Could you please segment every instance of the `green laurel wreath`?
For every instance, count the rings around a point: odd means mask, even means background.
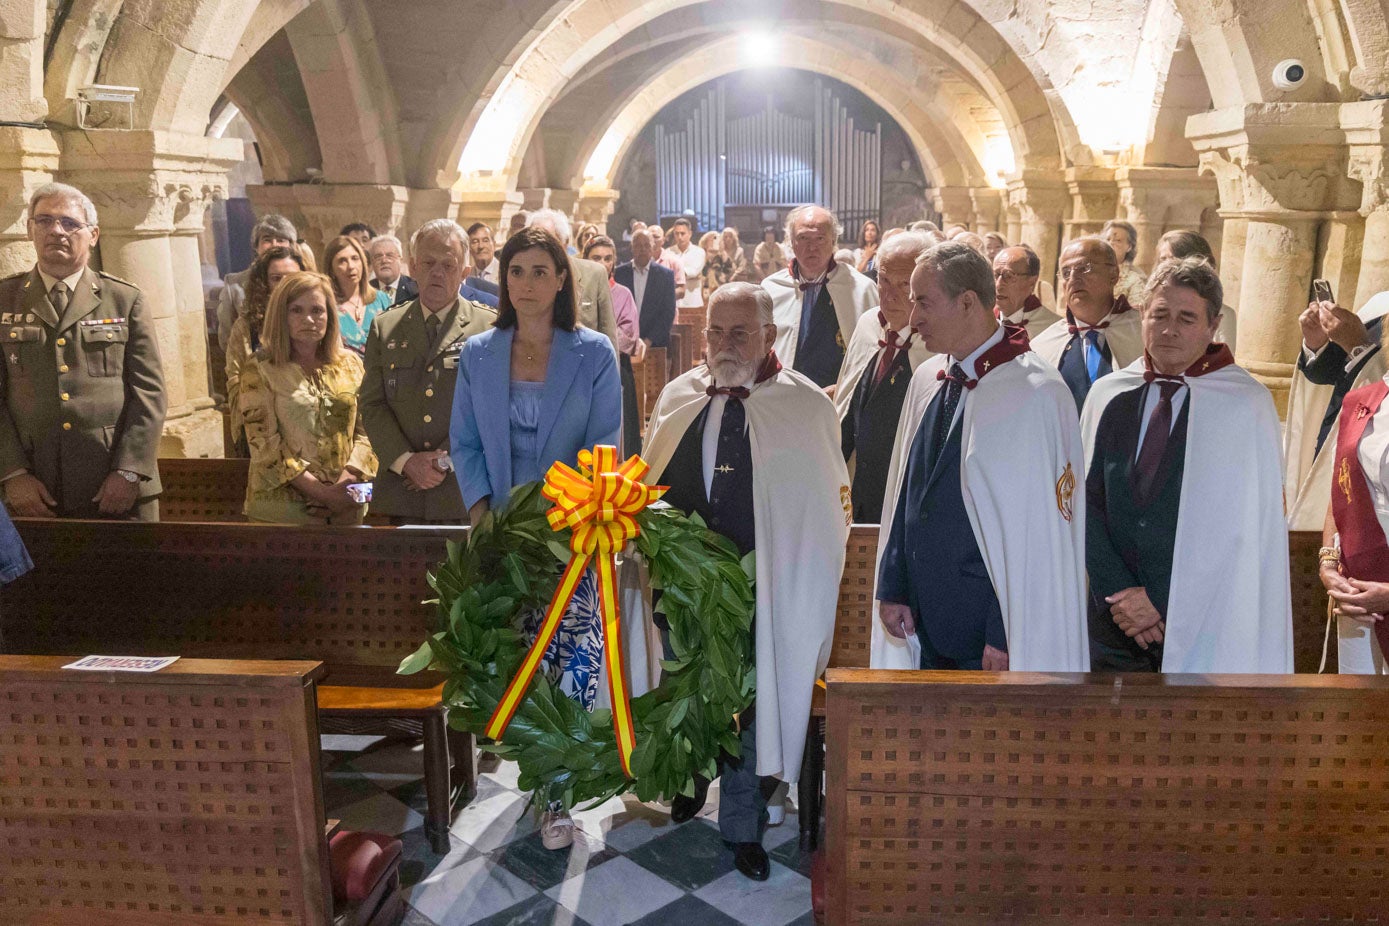
[[[652,588],[663,590],[658,609],[668,620],[674,659],[665,661],[662,685],[631,701],[636,737],[629,780],[621,770],[610,710],[585,711],[538,672],[501,741],[481,747],[519,764],[519,788],[568,807],[599,802],[630,790],[643,802],[694,793],[694,774],[716,778],[719,752],[739,755],[739,740],[729,720],[750,705],[756,684],[749,633],[754,611],[752,554],[741,560],[732,542],[710,530],[697,515],[688,517],[660,501],[636,515],[641,532],[634,544],[647,563]],[[401,675],[432,668],[447,673],[443,694],[452,727],[480,735],[530,645],[520,628],[523,613],[548,605],[569,555],[569,530],[552,531],[546,518],[550,504],[537,482],[514,489],[506,509],[486,515],[464,543],[449,543],[447,560],[430,576],[441,629],[400,664]]]

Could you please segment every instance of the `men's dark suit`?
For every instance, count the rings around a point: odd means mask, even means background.
[[[880,523],[887,479],[897,427],[912,375],[908,351],[899,351],[891,367],[879,384],[873,384],[882,349],[870,359],[858,383],[842,425],[842,446],[846,461],[856,453],[851,491],[854,523]]]
[[[1319,385],[1334,385],[1334,390],[1319,427],[1315,452],[1320,452],[1327,435],[1339,416],[1345,395],[1349,392],[1364,365],[1381,349],[1379,345],[1384,318],[1380,317],[1366,324],[1367,338],[1374,346],[1360,356],[1352,368],[1347,371],[1348,354],[1341,346],[1329,341],[1319,354],[1309,363],[1303,353],[1299,353],[1298,368],[1311,383]]]
[[[960,476],[963,409],[936,459],[932,459],[932,442],[946,392],[944,385],[930,403],[913,440],[890,534],[881,559],[878,599],[910,606],[916,624],[923,669],[980,669],[985,645],[1007,652],[1007,639],[1000,606],[964,505]]]
[[[1116,626],[1105,598],[1129,587],[1143,587],[1156,610],[1166,618],[1185,456],[1190,391],[1181,405],[1147,498],[1138,498],[1136,460],[1149,384],[1115,396],[1107,405],[1097,427],[1094,452],[1086,480],[1086,556],[1090,591],[1089,614],[1092,666],[1093,671],[1161,671],[1162,644],[1151,644],[1145,651]]]
[[[1082,409],[1092,385],[1086,365],[1084,339],[1082,335],[1073,335],[1063,352],[1059,367],[1060,372],[1075,400],[1078,411]],[[1097,343],[1102,357],[1097,378],[1113,371],[1113,355],[1105,338],[1099,338]]]
[[[474,284],[487,282],[476,278],[470,278],[464,280],[460,287],[459,294],[465,300],[481,304],[493,309],[497,309],[499,305],[499,296],[481,288]]]
[[[499,298],[500,290],[499,285],[488,280],[481,276],[475,275],[466,278],[465,283],[476,291],[482,292],[492,296]]]
[[[675,277],[672,271],[653,260],[648,263],[648,278],[639,309],[639,328],[642,339],[648,341],[651,347],[668,348],[670,331],[676,316]],[[613,279],[635,293],[633,263],[627,262],[616,266]]]
[[[418,297],[418,284],[414,279],[407,275],[402,274],[397,281],[392,307],[404,305]],[[370,283],[374,288],[383,289],[379,281],[373,278]]]
[[[801,324],[793,368],[806,376],[823,388],[834,384],[838,379],[843,362],[846,347],[831,293],[827,285],[819,287],[819,294],[808,316]]]

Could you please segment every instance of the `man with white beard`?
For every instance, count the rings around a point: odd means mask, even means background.
[[[814,684],[828,661],[848,530],[849,490],[835,405],[813,381],[781,366],[773,347],[777,334],[771,297],[760,286],[729,282],[715,292],[708,307],[708,361],[665,386],[654,411],[645,453],[653,482],[670,487],[663,500],[689,514],[698,513],[713,530],[731,539],[743,555],[756,549],[756,615],[751,631],[758,683],[754,705],[740,716],[741,757],[723,764],[719,822],[724,839],[734,846],[736,868],[751,880],[766,880],[771,869],[761,841],[768,797],[779,779],[791,781],[799,774]],[[704,803],[708,783],[701,781],[694,798],[677,797],[671,809],[676,823],[691,819]]]

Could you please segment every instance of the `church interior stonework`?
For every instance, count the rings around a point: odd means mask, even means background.
[[[1389,0],[0,0],[0,740],[0,924],[486,926],[1377,922],[1389,863],[1389,426],[1381,335],[1389,294]]]

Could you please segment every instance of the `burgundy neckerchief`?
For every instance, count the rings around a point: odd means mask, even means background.
[[[1159,373],[1154,370],[1150,355],[1145,351],[1143,355],[1145,383],[1151,383],[1157,380],[1173,381],[1183,383],[1189,378],[1196,378],[1222,369],[1235,363],[1235,359],[1227,344],[1213,341],[1200,358],[1194,362],[1181,374],[1176,375]]]
[[[1110,311],[1105,320],[1095,325],[1089,325],[1082,323],[1077,323],[1070,309],[1066,309],[1066,318],[1068,331],[1072,336],[1081,335],[1091,330],[1100,331],[1109,327],[1113,317],[1132,311],[1132,307],[1125,295],[1119,294],[1116,298]]]
[[[888,326],[888,320],[880,308],[878,314],[878,320],[885,337],[878,340],[879,354],[879,361],[874,373],[873,383],[875,387],[885,378],[901,353],[910,350],[915,331],[909,328],[906,339],[898,343],[898,332]]]
[[[1002,324],[1024,324],[1028,316],[1039,308],[1042,308],[1042,304],[1035,294],[1029,294],[1024,301],[1020,311],[1021,320],[1014,323],[1010,323],[1005,315],[995,305],[995,315]]]
[[[943,370],[938,371],[937,380],[956,379],[965,389],[973,390],[988,373],[1030,351],[1030,341],[1024,327],[1005,324],[1003,327],[1004,333],[1003,339],[981,355],[975,365],[978,375],[976,379],[960,379]]]
[[[832,256],[826,269],[821,276],[812,281],[803,281],[800,274],[798,261],[793,258],[790,267],[790,271],[793,281],[797,283],[799,290],[803,293],[811,288],[825,285],[838,266]]]
[[[775,377],[783,368],[774,350],[768,353],[760,367],[754,381],[754,385],[760,384]],[[711,383],[705,390],[707,396],[725,395],[733,398],[744,399],[749,398],[750,390],[746,387],[741,386],[729,387],[719,387]]]
[[[1335,460],[1332,477],[1332,508],[1341,550],[1340,570],[1343,575],[1364,581],[1389,582],[1389,547],[1375,510],[1368,480],[1359,459],[1358,448],[1368,423],[1373,419],[1389,391],[1389,385],[1382,380],[1349,392],[1345,397],[1339,418]],[[1382,650],[1389,651],[1389,622],[1381,621],[1373,625]]]

